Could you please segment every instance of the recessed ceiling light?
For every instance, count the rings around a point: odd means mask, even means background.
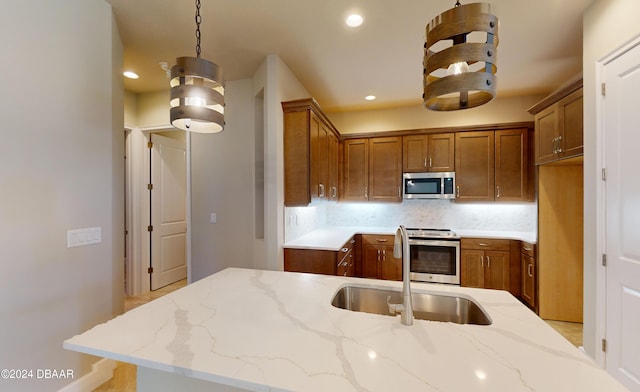
[[[136,73],[132,71],[127,71],[123,72],[123,74],[124,76],[130,79],[138,79],[139,77],[140,76]]]
[[[376,96],[374,95],[367,95],[365,98],[365,100],[372,101],[376,99]]]
[[[346,24],[351,27],[356,27],[360,26],[363,22],[363,20],[364,20],[362,16],[358,14],[353,14],[348,16],[346,20]]]

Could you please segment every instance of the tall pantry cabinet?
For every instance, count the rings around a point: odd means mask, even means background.
[[[537,256],[538,307],[540,318],[574,322],[583,322],[583,183],[582,136],[583,132],[582,79],[576,79],[528,110],[535,116],[536,150],[536,165],[538,165],[538,233]]]

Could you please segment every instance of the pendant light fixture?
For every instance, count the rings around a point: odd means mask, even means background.
[[[171,68],[170,113],[171,124],[177,128],[187,131],[199,133],[216,133],[222,131],[224,127],[224,86],[222,69],[212,62],[200,58],[201,49],[200,40],[200,26],[201,20],[200,11],[201,1],[196,0],[196,57],[180,57],[176,59],[176,64]]]
[[[437,16],[426,27],[426,40],[424,52],[424,78],[423,82],[424,94],[424,105],[429,109],[439,111],[449,111],[471,108],[490,102],[496,96],[496,60],[498,40],[498,18],[491,14],[491,5],[486,3],[476,3],[461,5],[458,0],[454,7]],[[476,42],[467,42],[472,34]],[[486,36],[485,42],[476,38]]]

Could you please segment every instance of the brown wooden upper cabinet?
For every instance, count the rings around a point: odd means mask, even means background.
[[[284,114],[284,135],[285,205],[290,206],[308,205],[314,199],[338,200],[339,149],[339,134],[335,128],[322,112],[313,98],[282,103]]]
[[[397,137],[379,137],[356,139],[349,139],[344,141],[344,189],[341,200],[350,201],[400,202],[402,198],[401,187],[402,165],[402,137]]]
[[[580,80],[557,93],[553,94],[531,108],[528,111],[535,116],[535,157],[537,165],[553,162],[558,160],[583,155],[583,98],[582,81]]]
[[[507,130],[468,132],[460,132],[455,135],[456,201],[528,201],[533,199],[532,172],[529,160],[530,154],[529,133],[527,128]]]
[[[451,172],[455,170],[454,147],[455,138],[454,133],[442,133],[444,134],[412,135],[403,137],[403,172]]]

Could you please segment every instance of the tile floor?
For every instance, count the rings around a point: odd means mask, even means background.
[[[130,364],[118,362],[113,378],[92,391],[95,392],[136,392],[136,366]],[[186,279],[155,291],[136,297],[129,297],[125,299],[125,312],[162,296],[178,289],[186,285]],[[582,346],[582,324],[567,322],[549,320],[545,320],[548,324],[573,344],[577,347]]]

